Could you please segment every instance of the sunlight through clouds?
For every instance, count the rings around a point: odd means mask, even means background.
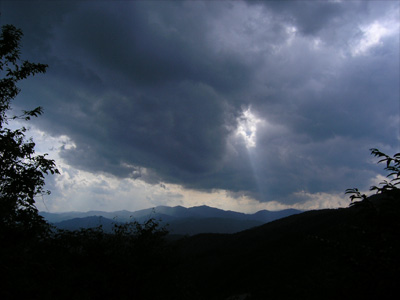
[[[256,146],[256,140],[257,128],[258,124],[262,122],[262,120],[257,118],[253,113],[252,113],[250,108],[249,108],[245,110],[244,110],[241,116],[239,117],[238,122],[239,125],[237,129],[236,134],[237,135],[244,139],[246,147],[249,148],[255,148]]]
[[[399,6],[398,1],[331,1],[122,1],[117,3],[77,1],[61,3],[34,1],[2,1],[2,22],[20,27],[24,33],[22,52],[27,60],[49,64],[48,73],[23,82],[16,104],[18,109],[41,105],[46,112],[37,120],[32,120],[27,137],[33,136],[38,154],[48,153],[60,169],[62,175],[46,177],[46,185],[53,193],[43,199],[49,210],[131,210],[161,205],[206,205],[238,210],[328,207],[344,205],[347,200],[343,190],[354,185],[365,191],[378,169],[375,164],[368,165],[369,148],[378,147],[386,153],[398,152],[399,126]]]
[[[360,28],[362,33],[362,37],[354,47],[353,46],[352,52],[353,56],[364,54],[372,48],[377,46],[382,45],[382,38],[396,33],[398,34],[399,29],[399,25],[394,22],[384,22],[376,21],[371,24]]]

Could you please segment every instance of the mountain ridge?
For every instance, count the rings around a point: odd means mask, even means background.
[[[54,213],[40,212],[41,215],[49,222],[61,229],[74,230],[81,228],[93,228],[102,225],[104,231],[111,232],[114,224],[121,224],[126,222],[135,221],[141,223],[151,218],[159,221],[161,225],[166,225],[171,234],[188,235],[192,235],[202,233],[234,233],[267,223],[284,217],[303,212],[299,210],[290,209],[275,211],[262,210],[252,214],[248,214],[229,210],[224,210],[204,205],[186,208],[182,206],[159,206],[132,212],[125,210],[110,212],[95,211]]]

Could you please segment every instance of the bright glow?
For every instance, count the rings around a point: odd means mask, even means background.
[[[238,126],[236,134],[244,139],[247,148],[252,148],[256,147],[256,140],[257,126],[261,121],[261,119],[256,118],[256,117],[250,110],[250,108],[249,108],[243,112],[242,116],[238,119],[239,126]]]
[[[293,26],[289,26],[287,27],[286,28],[286,33],[290,35],[292,37],[296,34],[297,30],[297,28]]]
[[[353,49],[352,52],[353,55],[358,55],[362,54],[366,52],[371,48],[382,44],[381,39],[386,36],[390,35],[398,31],[398,25],[389,22],[385,24],[375,21],[375,22],[365,27],[362,27],[361,30],[363,33],[363,37]]]

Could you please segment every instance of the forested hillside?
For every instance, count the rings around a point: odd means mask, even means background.
[[[2,268],[8,274],[1,291],[2,299],[26,298],[39,299],[95,299],[99,297],[145,299],[235,299],[230,296],[247,295],[241,299],[296,298],[328,298],[332,299],[352,297],[358,299],[371,296],[382,298],[390,293],[396,293],[400,268],[400,222],[398,217],[400,212],[400,198],[394,197],[368,198],[364,204],[342,209],[311,211],[281,219],[262,226],[235,234],[203,234],[168,242],[164,239],[166,232],[154,221],[116,228],[115,234],[106,234],[98,230],[85,230],[60,233],[46,240],[32,242],[21,240],[2,248]]]

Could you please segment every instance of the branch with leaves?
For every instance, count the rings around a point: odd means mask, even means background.
[[[376,194],[387,193],[394,191],[398,191],[399,189],[398,185],[400,184],[400,153],[397,153],[391,157],[375,148],[370,148],[371,154],[382,159],[377,162],[386,164],[385,170],[390,172],[386,177],[391,180],[385,180],[380,183],[379,186],[371,186],[369,190],[372,191],[376,191]],[[355,199],[367,200],[367,195],[363,194],[356,188],[346,190],[345,194],[351,194],[350,198],[351,200],[350,206],[361,201],[354,202]]]
[[[385,154],[374,148],[375,149],[370,149],[373,156],[383,158],[378,161],[378,163],[386,163],[385,170],[391,172],[385,177],[390,178],[390,181],[385,180],[379,184],[383,187],[373,186],[369,190],[375,190],[379,193],[383,193],[389,191],[396,190],[399,188],[396,186],[400,184],[400,152],[391,157]]]
[[[45,73],[47,65],[22,61],[20,57],[20,46],[22,35],[22,31],[12,25],[4,25],[0,37],[0,164],[0,237],[4,237],[11,232],[28,232],[33,228],[41,227],[45,223],[41,218],[35,205],[35,196],[51,193],[44,188],[45,182],[45,175],[59,173],[54,161],[46,158],[47,154],[41,155],[35,155],[35,144],[32,139],[25,138],[26,127],[14,130],[5,127],[9,120],[19,119],[27,121],[42,114],[43,110],[39,107],[29,111],[23,111],[21,116],[8,117],[7,113],[11,110],[11,103],[21,90],[17,85],[19,81],[39,73]]]

